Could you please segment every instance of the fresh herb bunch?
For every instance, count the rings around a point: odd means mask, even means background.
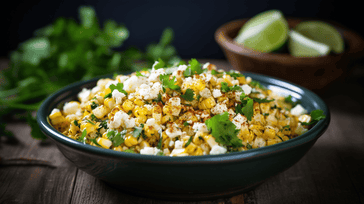
[[[155,60],[160,58],[169,63],[174,63],[180,60],[175,49],[171,44],[173,37],[173,30],[169,28],[164,30],[159,43],[150,44],[147,48],[145,53],[133,47],[120,52],[114,51],[113,48],[120,47],[129,36],[129,30],[123,25],[118,25],[114,20],[108,20],[103,24],[103,28],[100,27],[95,11],[92,7],[84,6],[79,7],[79,23],[72,19],[59,18],[52,24],[34,32],[34,37],[20,44],[17,50],[11,52],[9,68],[5,69],[0,72],[0,122],[3,124],[5,115],[12,114],[14,110],[24,110],[33,111],[38,109],[43,99],[50,94],[63,87],[69,84],[77,81],[90,79],[96,76],[119,72],[130,71],[137,71],[147,67],[151,67]],[[6,134],[5,127],[1,126],[0,131],[1,135]],[[35,119],[27,117],[27,121],[34,125]],[[33,124],[28,121],[33,120]],[[37,126],[32,125],[32,129]]]

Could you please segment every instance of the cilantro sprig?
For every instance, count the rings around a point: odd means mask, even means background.
[[[215,138],[216,142],[220,143],[224,145],[231,146],[234,148],[242,147],[243,146],[242,142],[237,136],[237,135],[239,131],[233,123],[229,120],[229,116],[228,112],[224,112],[224,113],[216,115],[209,119],[205,121],[207,128],[212,131],[211,132],[212,136]]]
[[[185,93],[186,94],[182,94],[181,97],[187,101],[193,101],[194,99],[194,91],[192,89],[188,88]]]
[[[200,74],[203,73],[202,66],[195,58],[192,58],[189,62],[189,64],[187,68],[184,72],[184,76],[187,77],[188,77],[192,76],[196,74]]]
[[[227,82],[221,82],[221,91],[227,93],[225,92],[234,91],[242,91],[243,93],[243,89],[239,86],[237,85],[231,86],[229,87]]]
[[[174,84],[176,83],[175,78],[177,77],[173,76],[173,78],[171,80],[169,79],[170,75],[166,74],[161,74],[160,77],[160,79],[164,88],[168,88],[174,90],[180,90],[180,86]]]
[[[123,83],[117,83],[116,85],[112,84],[109,86],[109,87],[111,91],[111,94],[115,89],[122,93],[124,93],[127,97],[128,93],[122,88],[124,87]]]
[[[294,101],[292,100],[292,96],[290,95],[284,98],[284,102],[288,103],[292,105],[292,107],[295,107],[296,105],[301,103],[301,101],[300,100]]]
[[[323,110],[317,109],[319,110],[315,110],[311,111],[310,115],[311,117],[311,122],[307,123],[305,122],[301,122],[302,125],[306,125],[309,126],[314,124],[321,120],[326,118],[326,116],[324,114]]]
[[[127,132],[128,131],[124,130],[120,132],[112,130],[113,131],[109,131],[107,132],[107,136],[112,142],[113,146],[115,146],[115,147],[120,145],[125,142],[124,141],[123,135],[124,137]]]

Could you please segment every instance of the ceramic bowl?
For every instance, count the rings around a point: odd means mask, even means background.
[[[219,155],[176,157],[143,155],[114,151],[84,144],[63,135],[50,125],[48,117],[53,108],[61,108],[65,101],[75,100],[78,93],[84,88],[90,88],[95,86],[98,78],[83,82],[74,83],[48,97],[43,103],[37,113],[37,121],[43,133],[54,142],[62,153],[81,170],[122,190],[140,196],[144,196],[170,200],[205,200],[231,196],[251,190],[269,178],[283,171],[299,161],[325,131],[329,125],[330,117],[329,109],[323,100],[311,91],[300,86],[267,76],[249,73],[243,73],[278,93],[286,95],[290,94],[295,98],[301,100],[304,107],[309,111],[316,109],[321,109],[327,117],[316,124],[312,129],[300,136],[279,144],[246,151]]]
[[[296,57],[292,56],[288,53],[264,53],[250,49],[238,44],[233,40],[240,29],[249,19],[242,19],[226,23],[218,28],[215,33],[215,39],[223,51],[230,64],[237,70],[252,72],[278,77],[296,83],[316,92],[320,92],[320,90],[325,90],[332,83],[337,80],[344,79],[350,72],[354,64],[364,56],[364,39],[356,33],[334,22],[329,22],[336,27],[343,37],[346,45],[345,51],[340,54],[331,54],[327,56],[313,57]],[[287,21],[291,29],[302,21],[314,19],[300,19],[288,18]]]

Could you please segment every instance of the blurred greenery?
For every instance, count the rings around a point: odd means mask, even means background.
[[[12,115],[20,110],[34,111],[38,109],[41,103],[48,95],[73,82],[90,79],[96,76],[110,73],[130,71],[136,71],[146,68],[150,68],[157,59],[161,59],[169,64],[173,64],[177,63],[181,60],[177,53],[176,49],[171,45],[174,34],[172,29],[166,28],[163,32],[159,42],[149,44],[144,52],[135,47],[131,47],[119,52],[112,49],[122,46],[123,42],[129,38],[129,31],[124,25],[120,25],[111,19],[103,23],[103,28],[100,27],[95,11],[92,7],[82,5],[79,9],[79,23],[72,19],[68,19],[61,17],[51,24],[34,32],[34,37],[20,44],[17,50],[11,53],[9,68],[5,69],[0,72],[0,125],[6,122],[5,117]],[[10,135],[3,124],[0,128],[0,135]],[[35,122],[31,121],[28,116],[28,122]],[[32,127],[36,127],[33,123]]]

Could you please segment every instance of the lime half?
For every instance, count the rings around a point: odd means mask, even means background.
[[[255,50],[263,52],[270,52],[280,48],[285,42],[288,36],[288,24],[283,15],[280,11],[276,10],[270,10],[259,14],[255,16],[245,23],[234,40],[238,43]]]
[[[330,47],[328,45],[312,40],[297,32],[293,30],[292,29],[289,33],[288,49],[289,49],[290,54],[296,57],[314,57],[328,55],[330,51]]]
[[[329,24],[321,21],[307,21],[305,22],[299,23],[294,29],[294,30],[311,39],[318,42],[323,43],[329,46],[330,46],[331,50],[336,53],[342,53],[344,50],[344,41],[341,35],[336,29],[336,28]]]

